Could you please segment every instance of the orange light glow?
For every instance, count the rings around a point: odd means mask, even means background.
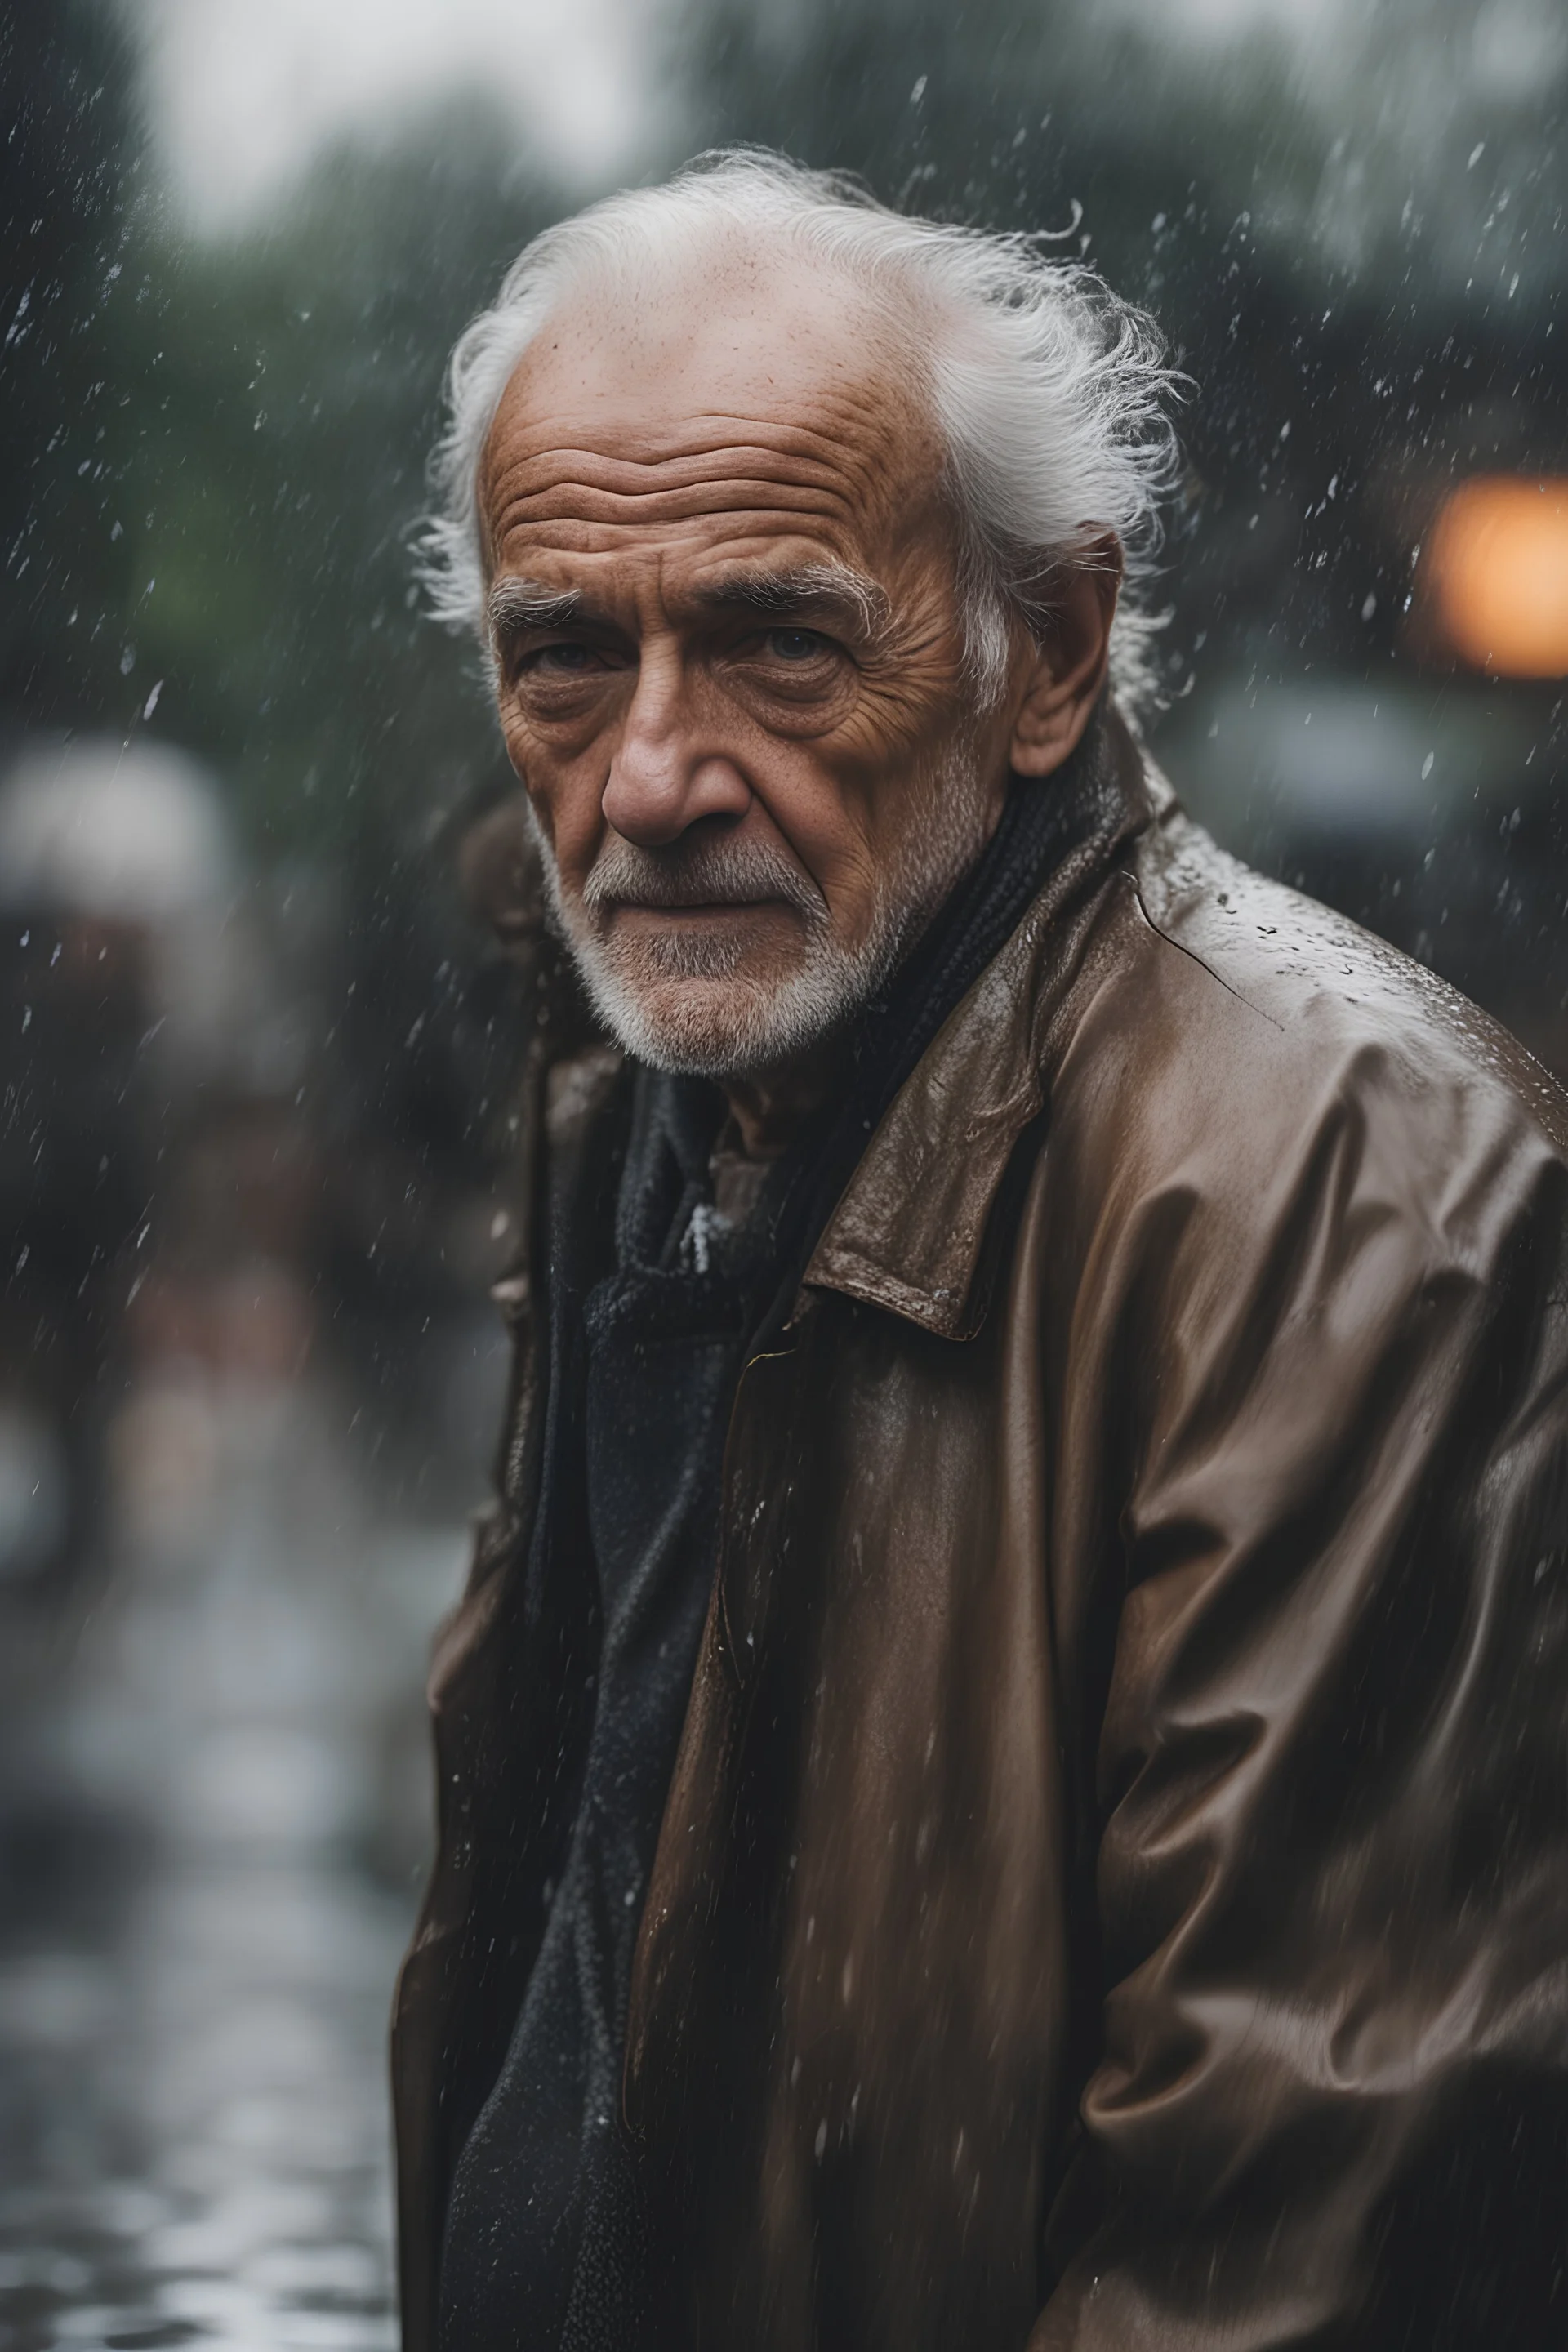
[[[1456,489],[1441,509],[1427,543],[1426,571],[1430,606],[1437,633],[1450,653],[1471,667],[1502,677],[1548,678],[1568,675],[1568,480],[1496,476],[1473,478]]]

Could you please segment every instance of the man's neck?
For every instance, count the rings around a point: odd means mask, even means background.
[[[842,1037],[821,1044],[809,1054],[777,1069],[752,1076],[738,1076],[724,1082],[724,1090],[741,1145],[748,1158],[771,1160],[780,1156],[806,1124],[844,1090],[847,1055]]]

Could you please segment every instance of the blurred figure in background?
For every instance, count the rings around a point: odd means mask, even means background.
[[[8,1462],[23,1465],[26,1445],[36,1448],[36,1476],[13,1470],[0,1538],[5,1582],[68,1575],[86,1564],[103,1503],[102,1454],[128,1303],[148,1262],[159,1173],[195,1086],[225,1050],[233,1011],[224,922],[233,870],[211,787],[179,752],[104,743],[37,747],[15,761],[0,784],[0,903],[6,981],[6,1115],[0,1128],[0,1223],[11,1248],[2,1339]]]

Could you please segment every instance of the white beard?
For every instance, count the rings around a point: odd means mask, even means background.
[[[723,838],[649,852],[616,837],[603,847],[580,897],[568,900],[551,846],[534,823],[552,909],[600,1021],[627,1053],[658,1071],[721,1080],[757,1076],[795,1061],[843,1025],[877,992],[985,844],[984,799],[974,759],[966,750],[911,775],[910,809],[860,945],[847,949],[833,934],[826,901],[802,869],[775,850]],[[698,896],[716,901],[776,899],[795,908],[804,929],[798,963],[780,979],[747,974],[736,941],[679,936],[628,941],[610,920],[616,903],[679,903]]]

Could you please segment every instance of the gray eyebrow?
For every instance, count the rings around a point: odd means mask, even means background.
[[[746,612],[774,620],[791,618],[826,608],[846,614],[872,639],[883,632],[889,617],[888,597],[879,584],[847,566],[821,562],[778,572],[739,572],[725,575],[697,591],[697,601],[709,609]]]
[[[695,601],[707,610],[746,613],[776,622],[826,610],[845,614],[870,639],[879,638],[890,617],[887,594],[876,582],[845,565],[819,562],[780,571],[740,571],[723,575],[697,591]],[[515,573],[495,582],[487,597],[486,609],[492,642],[531,630],[562,626],[584,617],[584,599],[578,591],[557,591]]]
[[[510,575],[494,583],[486,600],[487,617],[492,640],[529,630],[561,626],[581,616],[583,599],[577,591],[555,591],[521,576]]]

